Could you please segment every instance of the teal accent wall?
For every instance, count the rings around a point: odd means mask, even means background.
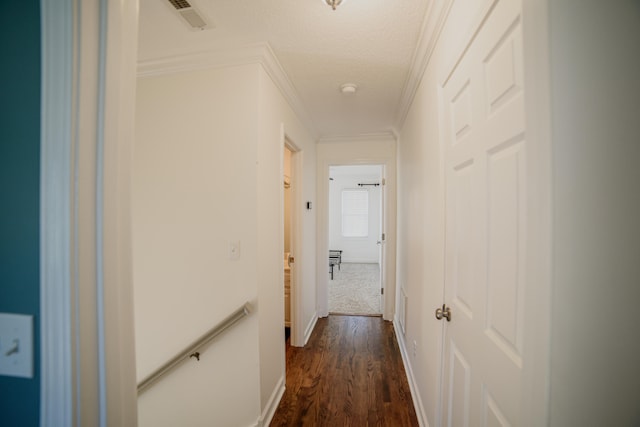
[[[40,36],[40,0],[23,0],[18,3],[0,0],[0,244],[0,312],[34,315],[34,377],[30,379],[0,376],[0,425],[26,427],[39,425],[40,386],[39,291],[39,216],[40,142],[41,45]]]

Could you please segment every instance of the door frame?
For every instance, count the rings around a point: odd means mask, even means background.
[[[380,183],[379,190],[379,198],[378,203],[374,206],[370,205],[369,210],[375,210],[379,216],[379,223],[376,232],[366,238],[371,239],[374,235],[377,242],[376,254],[376,258],[379,265],[379,276],[378,289],[384,288],[385,282],[385,268],[386,237],[383,242],[382,234],[386,232],[385,213],[385,194],[386,190],[385,179],[385,165],[376,163],[374,164],[364,164],[360,166],[376,166],[379,170],[375,179]],[[353,174],[348,177],[354,178],[360,181],[371,179],[371,175],[363,175]],[[331,195],[331,184],[329,187],[329,199],[326,208],[330,211],[335,208]],[[379,312],[375,315],[382,315],[385,304],[385,294],[381,292],[381,302]],[[329,235],[336,231],[330,219],[327,228]],[[349,167],[355,165],[329,165],[331,175],[331,168]],[[343,190],[356,189],[355,184],[353,186],[339,187]],[[335,172],[339,176],[340,172]],[[334,179],[334,186],[336,181]]]
[[[381,165],[386,175],[385,220],[386,239],[385,276],[384,280],[385,292],[384,306],[382,310],[383,320],[392,321],[395,315],[396,285],[395,274],[396,244],[396,138],[393,134],[384,133],[351,138],[324,139],[319,142],[317,152],[317,194],[319,210],[317,218],[317,311],[319,317],[328,317],[328,283],[329,217],[329,167],[334,166],[363,165]]]
[[[41,124],[40,298],[41,302],[40,425],[44,427],[64,425],[137,425],[137,400],[133,327],[133,291],[131,275],[130,190],[130,162],[134,137],[134,117],[137,45],[128,41],[137,39],[139,1],[115,2],[104,0],[64,0],[53,5],[49,2],[41,2],[42,79]]]
[[[380,222],[378,234],[378,247],[378,257],[381,294],[381,311],[384,312],[384,308],[386,304],[386,296],[383,290],[386,283],[385,279],[386,269],[386,236],[387,232],[386,227],[386,201],[387,197],[386,192],[386,169],[385,165],[380,165],[380,173],[379,177],[380,183],[380,199],[378,208],[380,212]],[[395,318],[395,309],[394,311],[394,320]]]
[[[291,345],[295,347],[304,347],[304,330],[300,316],[303,311],[300,284],[300,277],[304,267],[302,248],[304,248],[302,237],[302,190],[303,186],[302,179],[303,152],[286,133],[282,124],[281,133],[281,177],[284,172],[284,153],[285,147],[291,151],[291,194],[290,207],[291,218],[290,229],[290,254],[296,258],[290,273],[291,284],[290,289],[290,311]],[[282,222],[280,235],[284,237],[284,188],[281,188],[281,201],[280,205]],[[284,252],[284,243],[282,243],[282,255]]]

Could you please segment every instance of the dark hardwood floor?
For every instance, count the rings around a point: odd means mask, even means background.
[[[320,318],[306,348],[298,348],[287,345],[286,364],[286,390],[270,426],[355,426],[418,426],[418,423],[400,353],[391,323],[377,317],[331,315],[327,318]]]

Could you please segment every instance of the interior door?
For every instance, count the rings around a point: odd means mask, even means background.
[[[478,24],[477,30],[443,80],[440,94],[444,116],[446,203],[446,228],[445,305],[450,309],[451,321],[445,321],[442,419],[445,426],[510,426],[522,424],[521,405],[524,357],[524,322],[526,218],[526,170],[527,143],[525,136],[521,17],[521,6],[517,0],[495,1]]]
[[[380,187],[380,204],[379,208],[380,212],[380,225],[378,245],[379,249],[379,271],[381,294],[380,312],[384,315],[385,313],[385,261],[386,263],[385,254],[386,235],[385,230],[385,218],[386,184],[384,169],[384,166],[381,166]]]

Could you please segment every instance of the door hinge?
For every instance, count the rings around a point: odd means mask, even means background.
[[[384,233],[382,233],[381,238],[382,241],[385,241],[386,237],[386,234]]]
[[[386,185],[386,179],[384,178],[382,178],[381,182],[383,186]]]
[[[381,294],[384,295],[384,288],[381,288]]]

